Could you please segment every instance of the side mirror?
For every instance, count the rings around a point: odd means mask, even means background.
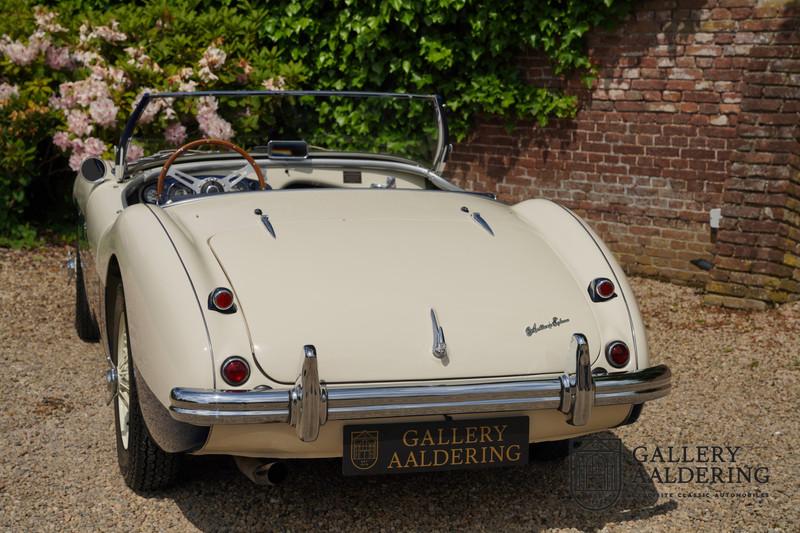
[[[80,175],[88,181],[93,182],[97,181],[105,177],[108,171],[108,168],[104,160],[96,157],[89,157],[82,162],[80,169]]]

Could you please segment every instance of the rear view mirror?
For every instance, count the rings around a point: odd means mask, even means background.
[[[308,157],[308,146],[306,142],[302,140],[274,140],[268,142],[267,149],[269,159],[292,159],[290,160],[305,159]]]

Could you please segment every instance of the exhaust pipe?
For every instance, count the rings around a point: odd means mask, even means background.
[[[256,485],[265,486],[273,486],[282,483],[288,476],[288,465],[284,462],[271,462],[256,458],[234,456],[235,463],[241,472]]]

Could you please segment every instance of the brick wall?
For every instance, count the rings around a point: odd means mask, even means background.
[[[524,122],[509,130],[503,122],[488,117],[480,120],[475,132],[466,142],[458,144],[448,165],[448,177],[461,186],[474,190],[495,192],[504,201],[514,202],[533,197],[547,197],[569,206],[591,222],[629,272],[707,287],[707,302],[739,307],[755,307],[800,298],[800,8],[798,1],[703,0],[642,2],[628,20],[613,32],[595,32],[589,39],[592,58],[599,68],[599,78],[591,90],[582,91],[574,81],[554,79],[546,61],[536,56],[519,59],[528,80],[535,85],[566,86],[580,95],[581,108],[575,119],[556,121],[544,128]],[[709,209],[722,208],[722,226],[713,232],[709,226]],[[700,258],[713,262],[714,268],[707,273],[688,262]]]

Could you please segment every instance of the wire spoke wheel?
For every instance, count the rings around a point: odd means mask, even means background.
[[[118,363],[117,368],[118,377],[117,402],[117,407],[119,415],[119,425],[120,437],[123,447],[127,450],[129,441],[130,423],[130,371],[128,363],[129,359],[129,351],[126,320],[124,312],[121,314],[117,344],[117,359]]]
[[[115,415],[115,437],[119,467],[126,484],[136,492],[146,492],[163,488],[171,484],[175,480],[178,470],[179,454],[168,453],[161,449],[148,432],[139,400],[137,375],[134,371],[135,365],[135,356],[129,336],[128,321],[122,284],[118,279],[113,302],[113,322],[109,332],[109,337],[115,343],[111,350],[112,365],[116,366],[117,376],[115,401],[113,403]]]

